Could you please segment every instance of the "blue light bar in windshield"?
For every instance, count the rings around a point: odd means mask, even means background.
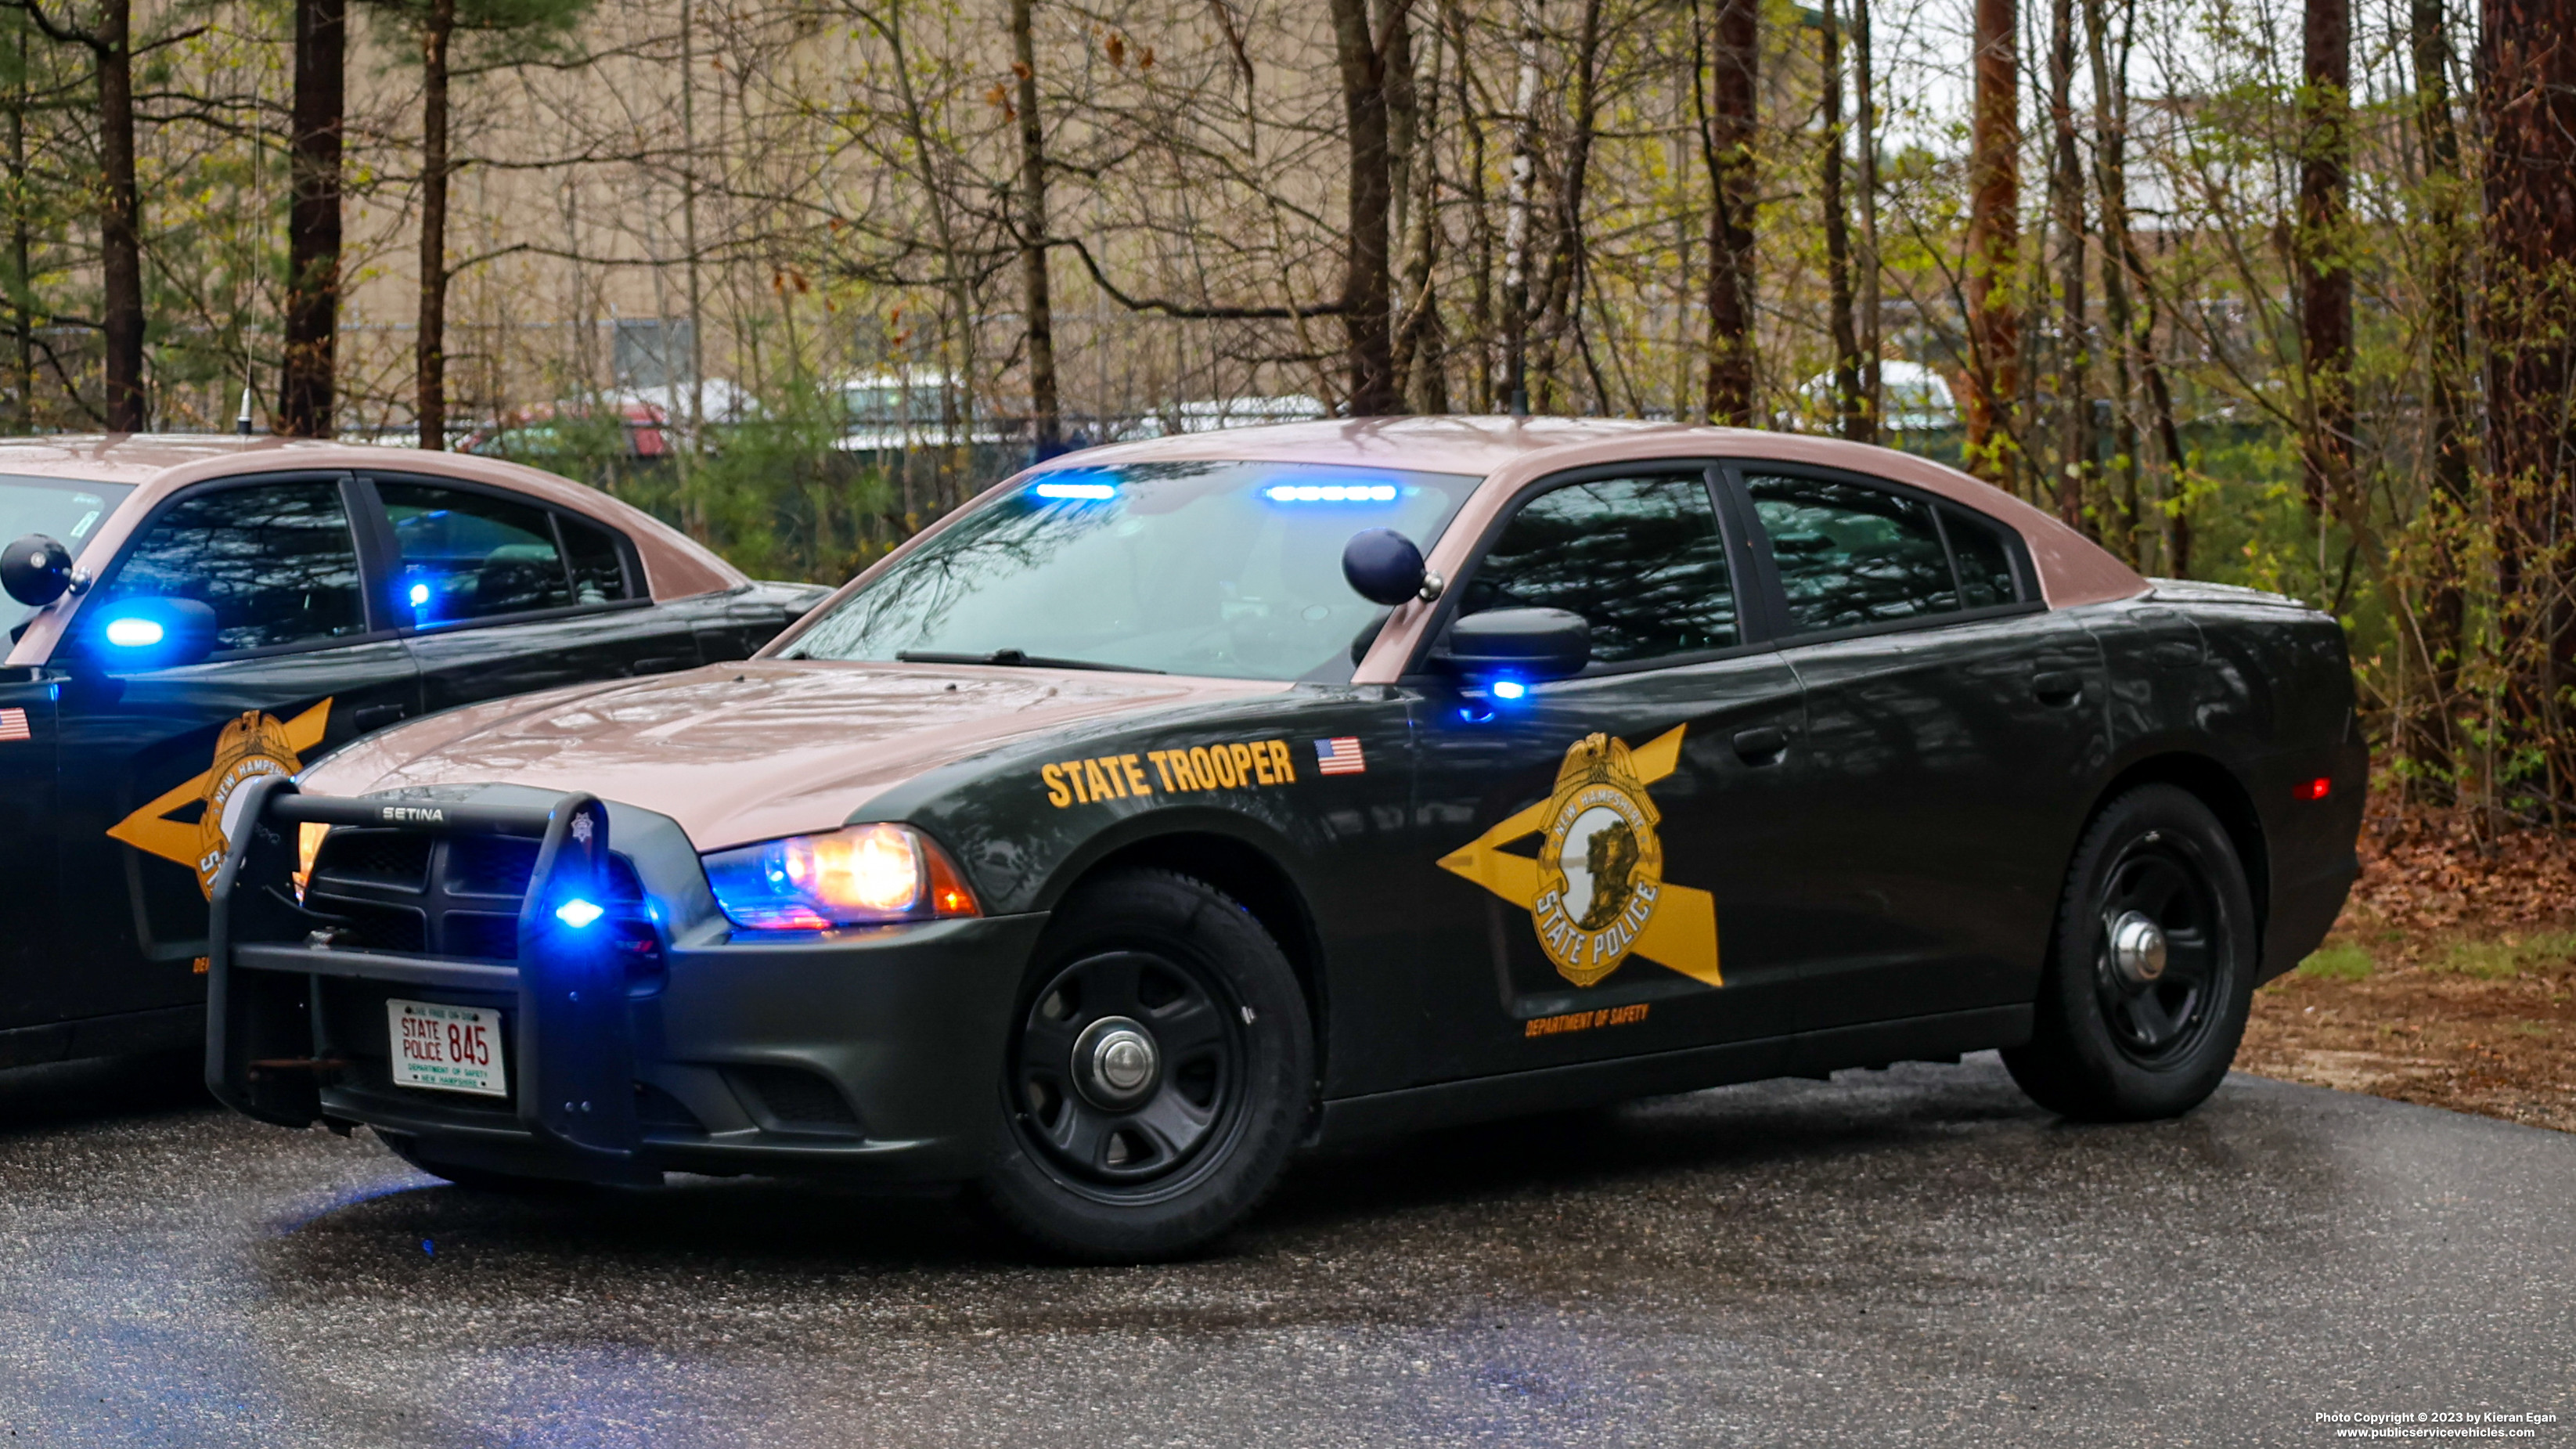
[[[1264,496],[1275,502],[1389,503],[1396,500],[1399,491],[1393,484],[1280,484],[1264,489]]]
[[[1116,496],[1116,486],[1104,474],[1078,472],[1051,476],[1033,486],[1032,491],[1037,497],[1054,500],[1106,500]]]

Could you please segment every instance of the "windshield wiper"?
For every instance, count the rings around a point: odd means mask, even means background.
[[[1031,655],[1013,647],[982,653],[946,652],[901,650],[895,657],[902,662],[941,664],[973,664],[1163,674],[1167,671],[1122,664],[1065,658]]]

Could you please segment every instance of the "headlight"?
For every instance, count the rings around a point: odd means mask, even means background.
[[[827,834],[791,837],[707,854],[702,858],[714,894],[725,915],[739,926],[756,929],[796,930],[980,915],[976,900],[944,852],[918,832],[901,825],[878,823],[852,826]]]

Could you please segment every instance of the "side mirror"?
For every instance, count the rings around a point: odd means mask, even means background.
[[[1459,617],[1449,628],[1443,653],[1451,667],[1471,678],[1509,677],[1534,680],[1559,678],[1578,673],[1590,660],[1589,622],[1577,613],[1551,608],[1504,608]]]
[[[1392,608],[1418,597],[1427,600],[1439,597],[1443,582],[1437,574],[1428,571],[1421,551],[1408,537],[1392,529],[1364,530],[1347,540],[1341,563],[1346,580],[1357,594],[1373,603]]]
[[[218,620],[212,608],[203,602],[184,599],[145,597],[119,600],[105,607],[93,625],[85,619],[88,654],[112,674],[181,666],[204,661],[216,647]]]
[[[0,556],[0,589],[19,603],[35,607],[49,604],[69,590],[71,579],[71,557],[61,542],[43,534],[31,534],[11,542]]]

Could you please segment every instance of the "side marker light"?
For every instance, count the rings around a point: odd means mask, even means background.
[[[2308,801],[2321,801],[2330,797],[2332,788],[2330,778],[2319,777],[2302,783],[2296,787],[2295,793],[2298,799]]]

